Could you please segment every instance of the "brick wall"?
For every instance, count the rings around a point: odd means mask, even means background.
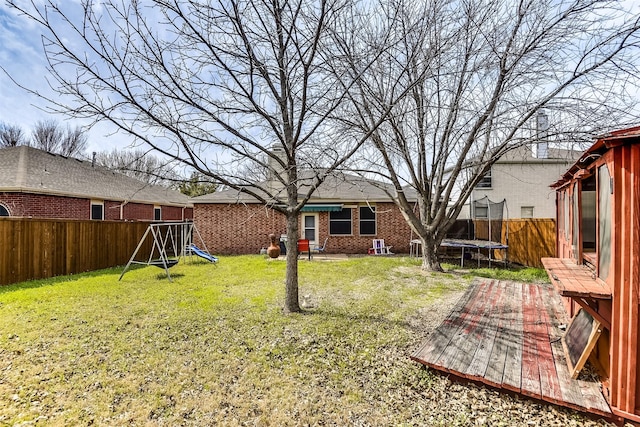
[[[196,204],[194,208],[194,222],[199,232],[206,244],[210,252],[218,254],[247,254],[258,253],[262,247],[267,247],[269,243],[268,234],[273,233],[279,235],[285,233],[286,225],[284,216],[261,205],[253,204],[248,205]]]
[[[196,204],[194,210],[194,221],[208,248],[211,252],[219,254],[247,254],[258,253],[260,248],[269,246],[268,234],[272,233],[278,235],[286,233],[286,222],[283,215],[259,205]],[[376,235],[360,236],[359,231],[359,209],[352,209],[352,235],[329,235],[329,212],[319,212],[319,238],[321,244],[328,236],[327,253],[365,254],[372,245],[372,239],[377,238],[385,239],[385,245],[393,245],[392,252],[397,253],[409,253],[410,228],[393,203],[376,203],[377,214]]]
[[[90,211],[91,201],[87,199],[49,195],[45,195],[24,193],[0,192],[0,204],[6,207],[9,212],[10,216],[23,217],[67,219],[79,219],[86,220],[90,219]],[[140,220],[149,221],[154,219],[154,205],[137,203],[127,203],[122,209],[123,220]],[[121,220],[121,203],[114,201],[104,201],[104,220]],[[162,206],[162,221],[181,221],[183,208],[172,206]],[[185,208],[185,219],[193,219],[193,208]]]
[[[163,221],[181,221],[183,213],[183,208],[179,207],[171,206],[161,206],[161,217]],[[189,219],[186,216],[186,211],[185,214],[185,219]]]
[[[90,219],[90,200],[77,198],[35,194],[3,192],[0,195],[0,202],[9,210],[10,216],[45,218]]]

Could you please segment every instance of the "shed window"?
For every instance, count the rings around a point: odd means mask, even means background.
[[[580,234],[579,225],[580,216],[579,207],[579,203],[578,184],[577,182],[573,184],[572,201],[572,241],[572,253],[573,258],[578,259],[579,255],[579,249],[578,245],[579,241],[579,232]]]
[[[342,209],[341,211],[331,212],[329,214],[329,231],[331,235],[348,235],[352,234],[352,220],[351,209]]]
[[[563,224],[564,228],[565,238],[568,242],[569,237],[570,227],[569,212],[570,206],[569,208],[570,199],[568,194],[568,190],[564,189],[566,190],[562,192],[564,208],[563,213]]]
[[[599,216],[597,253],[598,251],[598,275],[600,279],[604,280],[608,277],[611,261],[611,199],[612,189],[610,173],[606,164],[598,168],[598,210]]]
[[[154,219],[155,221],[159,221],[162,219],[161,214],[161,207],[157,206],[155,206],[154,209]]]
[[[91,220],[103,220],[104,218],[104,206],[103,202],[96,202],[92,201],[91,204]]]
[[[375,206],[360,206],[359,230],[361,235],[376,235],[376,215]]]
[[[10,216],[8,209],[4,206],[5,205],[0,204],[0,217],[6,217]]]

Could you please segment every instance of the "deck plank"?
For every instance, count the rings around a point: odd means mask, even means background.
[[[454,335],[455,335],[462,324],[468,312],[465,307],[474,301],[478,299],[478,294],[483,291],[483,287],[472,284],[458,301],[452,310],[439,327],[432,332],[424,343],[410,358],[419,361],[431,361],[432,364],[437,364],[442,354],[446,349]]]
[[[487,368],[484,375],[485,380],[488,384],[499,388],[503,383],[503,378],[507,356],[509,346],[514,342],[511,331],[512,326],[515,322],[517,313],[513,305],[513,296],[515,292],[515,283],[504,282],[501,298],[499,302],[501,306],[499,323],[497,325],[496,332]]]
[[[523,284],[515,284],[513,288],[512,308],[514,316],[513,324],[508,325],[506,342],[507,344],[507,351],[505,367],[503,377],[502,388],[516,392],[521,392],[522,376],[522,363],[524,339],[523,328],[523,315],[522,311],[523,299]]]
[[[558,403],[562,400],[562,395],[559,383],[558,376],[551,346],[551,334],[550,330],[553,326],[546,309],[547,304],[549,301],[547,289],[542,285],[538,287],[539,297],[536,301],[536,308],[538,315],[538,321],[536,327],[537,346],[539,359],[539,367],[541,392],[545,400]]]
[[[482,286],[482,290],[465,308],[463,322],[439,360],[442,364],[446,366],[449,372],[459,375],[464,371],[469,364],[480,341],[478,331],[484,326],[480,323],[486,320],[485,311],[491,305],[486,302],[490,300],[495,285],[493,280],[489,284]]]
[[[468,289],[445,320],[411,356],[414,360],[436,369],[549,402],[600,415],[610,415],[611,411],[601,392],[600,383],[571,379],[560,340],[562,333],[557,326],[567,323],[568,319],[560,298],[555,288],[549,284],[540,285],[498,281],[476,280]]]
[[[505,304],[506,286],[505,282],[499,282],[495,284],[492,301],[486,301],[488,307],[484,312],[487,319],[486,325],[480,333],[480,341],[468,366],[463,373],[464,376],[471,378],[479,376],[485,376],[488,367],[491,359],[490,358],[496,339],[498,327],[502,319]]]
[[[538,359],[537,340],[535,336],[536,330],[535,324],[537,321],[537,314],[535,308],[535,300],[538,296],[536,287],[525,285],[523,287],[523,332],[524,340],[523,345],[522,368],[522,392],[523,394],[538,398],[542,397]]]

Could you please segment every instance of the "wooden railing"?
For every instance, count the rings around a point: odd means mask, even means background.
[[[24,281],[96,270],[126,264],[150,223],[143,222],[87,221],[14,218],[0,218],[0,285]],[[148,254],[151,248],[151,241],[141,251]]]

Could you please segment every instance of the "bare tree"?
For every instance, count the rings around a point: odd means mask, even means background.
[[[79,127],[72,128],[68,126],[63,133],[60,145],[59,154],[69,157],[81,156],[86,152],[87,142],[87,137],[84,131]]]
[[[6,123],[0,122],[0,147],[13,147],[21,145],[28,145],[28,141],[21,127],[17,125],[11,125]]]
[[[173,161],[163,161],[147,151],[140,149],[133,150],[115,149],[108,151],[96,153],[95,160],[97,164],[152,185],[160,185],[168,187],[177,187],[184,179],[180,174],[176,172],[177,162]]]
[[[62,130],[61,130],[57,121],[53,120],[44,120],[36,122],[34,126],[32,133],[31,145],[36,148],[52,153],[56,153],[60,148],[62,139],[64,135]]]
[[[38,148],[51,153],[55,153],[70,157],[82,156],[87,146],[87,138],[83,131],[78,127],[72,129],[68,126],[64,129],[56,120],[44,120],[36,122],[32,133],[31,146]]]
[[[335,139],[331,117],[343,103],[354,79],[350,75],[335,76],[329,64],[337,59],[336,42],[367,23],[370,18],[358,8],[367,7],[348,0],[273,0],[268,2],[248,0],[201,1],[191,0],[147,0],[132,2],[83,0],[81,5],[54,1],[8,2],[44,29],[44,49],[50,64],[50,73],[59,98],[48,97],[52,109],[98,121],[108,121],[161,154],[179,161],[219,183],[246,193],[286,217],[288,241],[284,312],[299,312],[297,248],[299,212],[321,182],[348,159],[368,137],[367,132],[356,137]],[[373,47],[372,59],[393,42]],[[350,26],[342,26],[346,16],[352,21]],[[366,70],[367,62],[359,64]]]
[[[405,35],[399,43],[363,75],[357,62],[368,49],[360,43],[342,45],[346,57],[353,58],[351,75],[357,82],[350,94],[351,106],[341,114],[345,132],[372,133],[371,143],[364,152],[360,163],[368,163],[367,171],[382,174],[395,188],[394,200],[424,247],[423,269],[441,270],[437,250],[447,231],[457,218],[474,188],[497,159],[509,150],[537,140],[532,124],[537,113],[543,108],[557,125],[548,132],[564,142],[569,138],[582,138],[612,124],[619,126],[627,120],[635,102],[627,93],[635,89],[638,61],[639,18],[622,10],[617,2],[583,1],[542,2],[537,0],[428,2],[420,4],[399,0],[394,10],[400,10],[404,25],[397,28]],[[411,88],[402,102],[392,102],[387,95],[404,87]],[[424,23],[424,32],[406,31],[417,21]],[[384,116],[388,117],[383,126],[371,126]],[[417,195],[417,205],[408,197],[409,193]],[[393,109],[390,116],[383,106],[391,104]]]

